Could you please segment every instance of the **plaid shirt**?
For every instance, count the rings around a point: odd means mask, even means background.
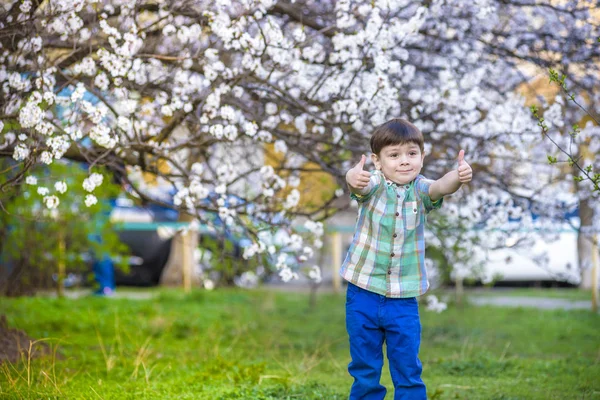
[[[363,195],[352,194],[351,197],[359,202],[359,213],[356,225],[356,231],[346,257],[341,267],[340,274],[346,280],[364,289],[392,298],[402,298],[413,297],[424,294],[429,287],[424,260],[425,251],[424,228],[427,212],[441,207],[443,199],[433,202],[429,196],[429,188],[432,182],[420,175],[409,184],[400,185],[386,180],[381,171],[372,171],[369,192]]]

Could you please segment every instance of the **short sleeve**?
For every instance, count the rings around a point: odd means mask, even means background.
[[[371,187],[368,193],[362,195],[354,193],[350,194],[351,199],[355,200],[360,203],[364,202],[370,199],[377,191],[379,187],[381,182],[381,178],[377,170],[371,172],[370,182],[369,184]]]
[[[443,197],[435,201],[432,201],[429,195],[429,189],[431,185],[434,181],[426,178],[419,174],[416,181],[416,191],[418,196],[422,199],[425,209],[427,213],[435,209],[441,208],[443,201]]]

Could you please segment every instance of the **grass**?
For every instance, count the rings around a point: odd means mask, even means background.
[[[467,294],[471,294],[477,296],[486,296],[495,297],[499,296],[522,297],[538,297],[562,299],[573,301],[591,301],[592,297],[592,292],[590,290],[575,288],[502,288],[484,289],[479,288],[467,290]]]
[[[77,299],[25,298],[0,300],[0,314],[6,314],[10,326],[25,330],[31,337],[45,340],[52,348],[51,355],[29,360],[25,350],[22,362],[0,365],[0,398],[95,399],[346,399],[351,380],[345,369],[349,360],[344,320],[344,295],[320,294],[315,311],[308,310],[308,299],[306,294],[239,290],[197,291],[187,295],[171,290],[160,289],[155,298],[142,300],[88,297]],[[587,311],[542,311],[522,308],[512,309],[481,307],[459,309],[452,307],[441,315],[421,310],[423,329],[421,357],[424,367],[423,379],[427,385],[430,399],[528,399],[600,399],[600,317]],[[386,366],[382,378],[391,400],[391,380]]]

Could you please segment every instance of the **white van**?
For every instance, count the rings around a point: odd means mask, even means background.
[[[537,233],[533,233],[536,237],[532,246],[524,247],[508,247],[500,249],[490,250],[484,273],[487,279],[493,279],[497,282],[506,283],[531,282],[549,282],[566,283],[572,285],[579,285],[581,278],[579,268],[577,243],[578,233],[575,229],[568,227],[562,227],[546,237],[541,236]]]

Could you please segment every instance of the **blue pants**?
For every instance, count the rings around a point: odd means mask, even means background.
[[[351,360],[348,370],[354,381],[351,389],[350,400],[382,400],[386,394],[386,388],[380,384],[380,379],[383,362],[383,343],[386,342],[390,370],[393,383],[395,400],[426,400],[426,388],[421,378],[422,366],[418,358],[421,330],[417,302],[416,298],[389,298],[366,290],[349,283],[347,291],[346,306],[346,325],[349,337]]]

